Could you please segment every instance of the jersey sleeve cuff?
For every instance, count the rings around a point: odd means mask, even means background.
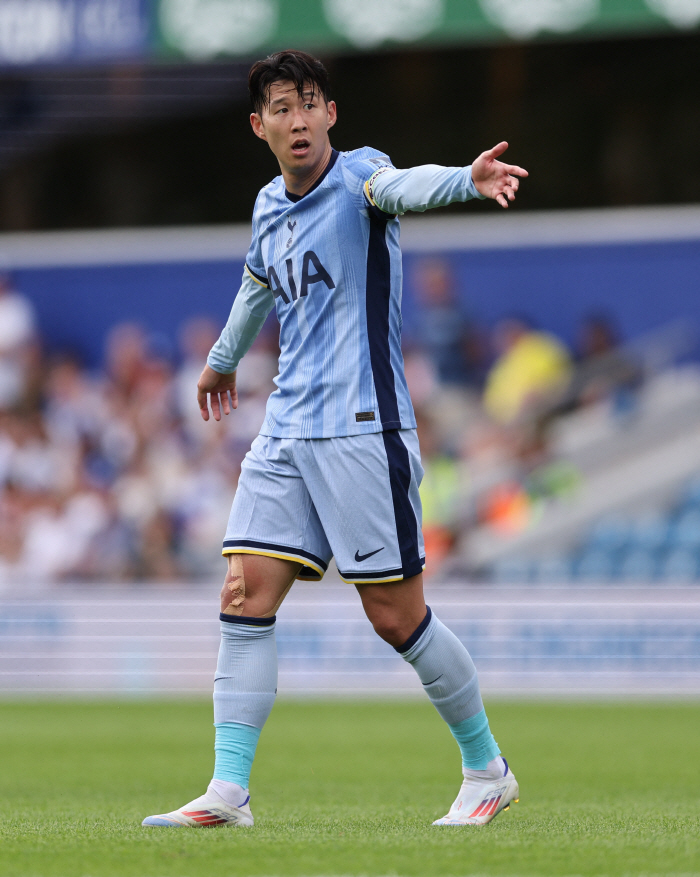
[[[246,262],[245,264],[245,270],[250,277],[258,284],[266,288],[269,288],[269,283],[267,277],[263,273],[256,271],[250,267]]]
[[[466,175],[466,191],[470,197],[481,200],[485,200],[486,196],[481,194],[475,187],[472,177],[472,166],[465,167]]]
[[[216,372],[222,374],[230,374],[236,371],[238,363],[233,364],[224,362],[216,357],[214,354],[210,353],[207,359],[207,365]]]

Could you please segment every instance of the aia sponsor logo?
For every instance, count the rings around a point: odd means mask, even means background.
[[[287,304],[307,296],[310,288],[315,284],[324,283],[329,290],[334,289],[336,285],[330,274],[322,264],[318,256],[312,251],[306,251],[302,258],[300,285],[297,285],[298,267],[296,276],[292,257],[284,261],[286,272],[286,287],[282,282],[274,266],[269,266],[267,270],[267,277],[269,286],[275,298],[281,298],[283,302]],[[291,244],[291,239],[287,246]]]

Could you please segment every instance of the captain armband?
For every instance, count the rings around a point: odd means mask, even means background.
[[[378,177],[382,174],[392,169],[388,166],[384,166],[375,171],[367,181],[365,182],[364,187],[365,194],[368,200],[371,205],[383,209],[378,205],[376,203],[374,197],[374,186]]]

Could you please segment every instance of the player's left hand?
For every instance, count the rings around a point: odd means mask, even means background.
[[[512,165],[508,165],[497,160],[498,156],[504,153],[508,147],[508,143],[504,141],[483,153],[472,163],[472,179],[477,190],[481,194],[489,198],[495,199],[502,207],[507,208],[510,201],[515,200],[515,194],[519,187],[519,177],[528,177],[528,172],[522,168]]]

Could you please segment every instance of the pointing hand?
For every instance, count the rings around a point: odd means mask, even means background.
[[[508,143],[504,141],[483,153],[472,163],[472,179],[477,190],[481,194],[489,198],[495,199],[502,207],[507,208],[509,201],[513,201],[519,186],[519,177],[528,177],[528,172],[521,167],[506,164],[497,160],[498,156],[502,155],[508,147]]]

